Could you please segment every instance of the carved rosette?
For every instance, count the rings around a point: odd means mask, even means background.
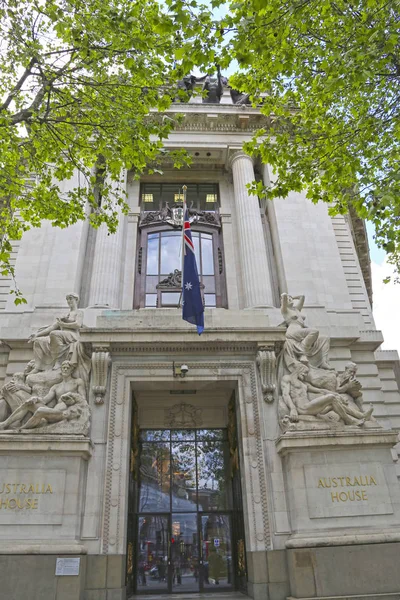
[[[95,404],[99,405],[104,403],[105,393],[106,395],[108,371],[111,361],[109,350],[108,346],[102,346],[98,347],[95,347],[92,353],[92,390],[95,397]]]
[[[261,383],[261,385],[264,401],[271,404],[275,399],[276,385],[276,358],[274,346],[261,346],[258,351],[256,360],[259,372]]]

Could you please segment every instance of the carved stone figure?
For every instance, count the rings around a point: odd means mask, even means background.
[[[61,363],[65,360],[70,360],[75,366],[78,376],[84,380],[87,391],[88,385],[89,372],[91,367],[90,358],[85,352],[83,346],[79,341],[79,331],[82,325],[83,319],[83,313],[77,307],[79,299],[77,294],[72,293],[65,296],[70,309],[68,313],[64,316],[56,319],[53,323],[46,327],[40,329],[37,333],[30,336],[28,342],[33,342],[33,348],[36,371],[56,370],[60,368]]]
[[[363,412],[347,403],[338,391],[334,391],[315,386],[307,380],[310,370],[306,365],[298,363],[294,368],[292,372],[283,376],[281,383],[281,397],[279,401],[279,414],[282,430],[307,429],[325,429],[330,428],[330,423],[340,422],[345,425],[355,425],[359,427],[363,426],[366,421],[370,419],[373,411],[372,406],[368,411]],[[336,374],[332,374],[336,382]],[[337,419],[332,420],[332,414]]]
[[[66,299],[70,309],[67,315],[56,319],[52,324],[46,327],[39,329],[37,333],[30,336],[28,342],[33,342],[33,349],[35,358],[36,368],[39,370],[58,368],[63,360],[67,359],[75,350],[75,345],[79,337],[79,330],[82,325],[82,312],[78,310],[77,305],[79,298],[76,294],[68,294]]]
[[[307,327],[305,324],[305,317],[301,312],[304,304],[305,296],[299,296],[293,297],[284,292],[281,296],[281,312],[287,326],[286,339],[283,350],[283,356],[285,364],[290,373],[299,363],[311,365],[323,369],[331,369],[328,358],[330,343],[329,338],[320,335],[317,329]]]
[[[179,269],[175,269],[173,272],[169,273],[169,274],[166,278],[159,282],[156,287],[157,289],[162,288],[181,288],[182,286],[182,273]]]
[[[0,430],[25,429],[31,429],[57,423],[61,421],[69,421],[73,419],[78,419],[86,412],[86,421],[88,421],[89,413],[87,403],[85,399],[85,387],[82,379],[72,377],[72,373],[75,367],[70,361],[64,361],[61,366],[61,371],[62,381],[52,386],[48,393],[44,397],[32,396],[27,399],[2,423],[0,423]],[[32,414],[31,418],[24,424],[20,426],[21,421],[30,413]],[[56,404],[53,409],[47,405],[55,400]],[[87,428],[88,424],[82,424]]]
[[[345,367],[345,371],[337,376],[337,380],[338,386],[337,391],[342,394],[346,394],[350,396],[354,401],[360,410],[362,410],[363,400],[362,387],[360,382],[356,378],[358,368],[356,364],[350,361]]]
[[[83,320],[83,313],[77,308],[79,297],[75,294],[68,294],[67,299],[70,311],[64,316],[56,319],[48,326],[31,335],[28,341],[33,343],[34,359],[28,363],[23,373],[15,373],[10,381],[4,385],[0,392],[0,430],[7,430],[10,426],[15,430],[35,429],[35,431],[53,431],[59,433],[73,433],[84,434],[88,433],[90,412],[87,402],[88,385],[92,359],[86,354],[84,346],[78,339]],[[68,393],[72,394],[68,401],[60,405],[60,395]]]
[[[1,396],[7,404],[10,411],[12,412],[18,408],[21,404],[31,396],[32,390],[31,386],[26,381],[27,376],[35,370],[35,361],[31,360],[27,365],[22,373],[20,372],[15,373],[10,381],[5,384],[1,390]]]

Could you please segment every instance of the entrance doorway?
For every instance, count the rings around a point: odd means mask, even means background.
[[[135,510],[131,512],[130,526],[132,543],[130,589],[138,594],[149,593],[185,593],[229,591],[237,588],[239,584],[236,565],[244,559],[244,550],[238,558],[237,548],[244,545],[243,539],[237,540],[238,511],[234,501],[231,450],[226,429],[185,429],[153,430],[148,429],[139,431],[135,481]]]
[[[168,593],[209,591],[218,589],[222,591],[232,590],[231,529],[228,515],[200,515],[193,513],[173,513],[169,515],[138,517],[139,544],[137,593],[145,592],[154,593],[159,592]],[[206,535],[202,536],[202,531],[206,531]]]

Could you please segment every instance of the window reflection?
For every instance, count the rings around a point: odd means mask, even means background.
[[[181,296],[181,292],[162,292],[161,295],[161,306],[168,307],[173,307],[178,305],[180,301]]]
[[[141,448],[140,471],[139,512],[161,512],[169,510],[170,504],[170,453],[169,444],[161,443],[153,444],[143,443]]]
[[[201,517],[201,531],[202,551],[204,570],[204,587],[209,590],[214,584],[218,585],[220,590],[225,587],[228,589],[232,582],[233,578],[233,570],[230,523],[228,515],[220,515],[212,514]]]
[[[177,269],[181,269],[182,260],[181,256],[182,248],[182,235],[180,231],[174,231],[172,232],[162,232],[161,237],[161,265],[159,273],[165,276]]]
[[[221,429],[201,430],[150,430],[141,432],[140,480],[139,493],[139,512],[160,512],[172,510],[193,512],[200,511],[219,511],[231,508],[230,477],[228,472],[229,458],[229,449],[226,441],[226,431]]]
[[[229,479],[225,468],[224,451],[224,444],[217,442],[200,442],[197,446],[198,491],[199,509],[204,511],[215,510],[221,510],[227,508],[226,489],[226,484]]]
[[[214,275],[214,265],[213,248],[211,236],[207,236],[206,234],[202,234],[201,238],[202,252],[202,275]]]
[[[148,236],[147,253],[147,266],[146,271],[147,275],[155,275],[159,273],[158,267],[159,257],[159,234],[151,234]]]
[[[180,230],[174,231],[163,231],[156,233],[148,234],[147,243],[147,256],[145,302],[145,307],[175,307],[179,305],[180,299],[180,290],[177,294],[177,288],[172,287],[171,291],[157,289],[158,284],[167,278],[173,271],[182,269],[182,234]],[[213,235],[198,231],[192,233],[199,276],[203,292],[205,306],[215,307],[217,298],[215,292],[216,284],[215,280]]]
[[[182,442],[173,442],[171,446],[172,470],[172,510],[178,510],[197,511],[196,484],[196,458],[195,443],[187,441]]]

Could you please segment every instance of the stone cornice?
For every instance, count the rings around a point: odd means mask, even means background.
[[[252,133],[261,128],[269,127],[270,119],[264,115],[262,115],[258,109],[254,109],[250,107],[220,104],[220,105],[178,104],[169,108],[165,113],[170,115],[179,114],[184,114],[182,121],[175,124],[174,131],[199,131],[222,132],[226,133],[233,132]],[[162,120],[162,115],[154,112],[151,117],[156,120]]]
[[[329,431],[287,432],[279,437],[275,444],[278,452],[282,457],[292,452],[327,449],[338,449],[362,447],[371,448],[392,448],[397,442],[398,435],[396,431],[390,430],[377,429],[375,430],[359,430],[350,432],[346,431]]]
[[[207,334],[200,337],[194,332],[167,328],[142,329],[138,328],[133,329],[101,328],[82,328],[80,338],[82,342],[97,345],[107,343],[111,344],[111,349],[119,347],[129,348],[129,351],[135,351],[135,348],[142,348],[154,352],[154,348],[158,347],[162,351],[180,351],[192,352],[225,351],[240,351],[255,352],[259,344],[265,345],[279,343],[283,343],[285,336],[285,328],[231,329],[216,328],[207,330]]]
[[[18,434],[6,434],[0,433],[0,454],[7,454],[16,452],[30,454],[38,452],[44,452],[48,455],[49,452],[61,455],[75,456],[79,456],[87,460],[91,457],[92,453],[91,441],[83,436],[75,435],[65,435],[61,436],[56,434],[32,434],[32,430],[24,430],[18,431]]]

